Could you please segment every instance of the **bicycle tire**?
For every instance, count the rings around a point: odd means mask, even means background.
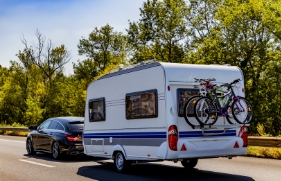
[[[217,121],[218,117],[218,113],[216,105],[213,102],[213,100],[207,97],[201,97],[203,98],[198,99],[195,105],[194,112],[196,118],[200,124],[207,125],[212,125]]]
[[[242,97],[238,97],[240,98],[235,100],[234,101],[232,105],[232,114],[234,118],[238,123],[243,124],[249,124],[253,119],[254,111],[251,104],[250,105],[249,101]],[[243,111],[240,111],[242,110],[238,107],[241,107],[242,105]],[[243,113],[245,114],[240,114]]]
[[[200,124],[197,120],[194,114],[194,108],[196,103],[198,99],[202,98],[202,96],[197,95],[195,96],[190,97],[186,103],[185,102],[184,111],[184,116],[185,120],[190,126],[194,128],[196,126],[200,126]]]
[[[236,121],[232,114],[232,106],[234,101],[232,101],[229,105],[227,109],[227,116],[225,116],[227,121],[228,121],[229,124],[235,124]]]

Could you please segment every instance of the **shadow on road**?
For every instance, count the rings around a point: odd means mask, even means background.
[[[203,170],[194,169],[190,170],[186,170],[186,169],[173,166],[169,166],[158,164],[152,164],[146,163],[148,164],[135,165],[131,166],[131,168],[126,174],[122,174],[118,173],[114,170],[114,164],[109,162],[99,162],[98,161],[99,165],[88,166],[80,167],[77,173],[78,175],[97,180],[102,181],[112,180],[133,181],[131,180],[138,181],[147,181],[164,180],[175,181],[187,180],[206,181],[204,180],[213,181],[238,181],[236,180],[243,181],[252,181],[255,179],[245,176],[237,175],[222,173]]]

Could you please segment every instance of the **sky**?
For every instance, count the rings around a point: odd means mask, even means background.
[[[65,72],[68,76],[73,73],[72,62],[77,63],[77,60],[84,60],[85,56],[79,56],[77,45],[82,37],[87,38],[94,28],[104,26],[108,24],[113,27],[115,31],[126,33],[129,24],[128,20],[133,21],[138,21],[140,18],[140,9],[145,0],[0,0],[0,65],[6,67],[10,67],[10,60],[18,61],[16,54],[25,48],[21,40],[24,37],[29,45],[36,42],[36,38],[35,34],[37,30],[48,39],[50,39],[55,46],[59,46],[64,44],[71,53],[71,60],[65,67]]]

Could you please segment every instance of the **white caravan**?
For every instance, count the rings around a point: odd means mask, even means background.
[[[87,91],[83,137],[84,150],[85,154],[96,157],[109,158],[114,160],[117,171],[123,172],[132,163],[169,160],[174,162],[181,161],[182,165],[187,168],[192,168],[197,165],[197,160],[201,158],[222,157],[232,158],[233,156],[246,154],[247,148],[247,126],[239,124],[229,124],[223,117],[219,117],[217,121],[214,125],[202,127],[192,127],[184,120],[182,98],[183,92],[187,97],[198,93],[198,87],[199,83],[195,82],[194,78],[216,78],[215,84],[229,83],[238,78],[242,80],[235,86],[235,94],[244,97],[244,79],[241,71],[237,66],[219,65],[202,65],[171,63],[165,63],[153,61],[148,61],[131,66],[122,68],[105,75],[89,85]]]

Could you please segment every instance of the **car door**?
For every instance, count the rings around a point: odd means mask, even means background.
[[[48,138],[48,134],[47,134],[46,130],[51,122],[51,120],[47,120],[42,123],[42,124],[38,126],[37,130],[37,134],[35,135],[34,136],[33,141],[35,146],[33,147],[37,150],[41,150],[46,151],[46,143]]]
[[[52,151],[51,149],[53,141],[57,131],[56,130],[57,125],[59,124],[56,120],[52,120],[48,128],[48,129],[45,130],[46,134],[47,132],[48,138],[47,140],[46,138],[46,142],[45,149],[48,151]]]

